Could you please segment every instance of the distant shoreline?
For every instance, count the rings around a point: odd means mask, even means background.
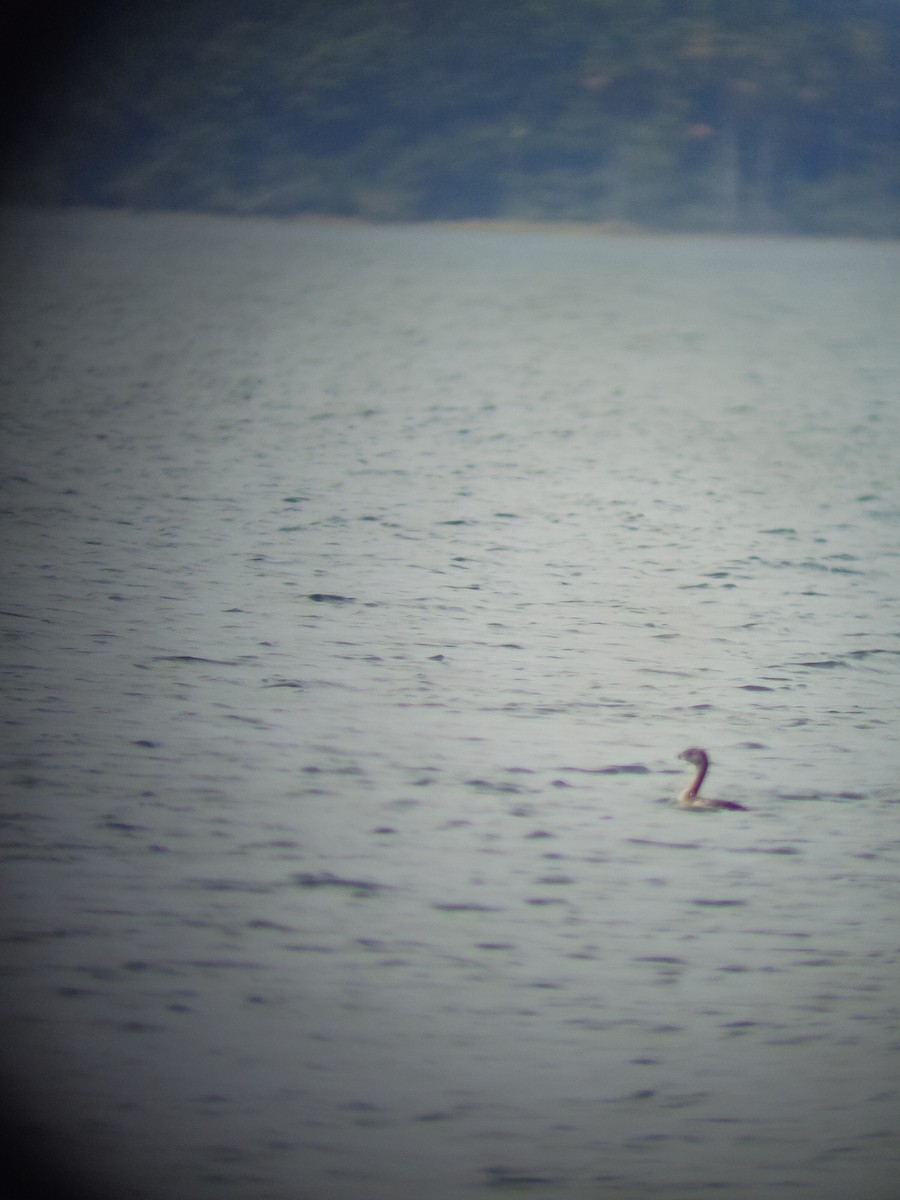
[[[118,217],[178,218],[188,220],[256,221],[269,224],[292,225],[311,225],[381,229],[434,230],[452,232],[488,234],[548,234],[576,237],[634,238],[664,240],[720,240],[838,242],[899,244],[899,237],[852,234],[810,234],[793,231],[747,231],[663,229],[624,221],[610,220],[593,222],[484,217],[425,220],[378,220],[368,217],[308,212],[293,214],[246,213],[180,209],[109,207],[94,205],[51,205],[16,203],[0,203],[0,212],[24,212],[62,215],[79,213]]]

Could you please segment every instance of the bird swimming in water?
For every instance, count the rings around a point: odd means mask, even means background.
[[[692,764],[696,769],[696,773],[692,781],[678,795],[677,802],[679,806],[694,810],[712,810],[719,809],[747,811],[745,806],[736,802],[708,799],[699,795],[700,789],[709,768],[709,757],[705,750],[698,748],[687,748],[678,757]]]

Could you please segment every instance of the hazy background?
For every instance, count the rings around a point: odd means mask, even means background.
[[[391,220],[493,218],[604,222],[696,231],[764,231],[891,236],[900,232],[900,8],[889,0],[494,0],[197,0],[139,5],[19,6],[6,16],[6,174],[2,192],[13,201],[245,213],[323,213]]]
[[[849,239],[900,234],[900,6],[887,0],[322,2],[7,5],[2,14],[0,233],[3,648],[1,1063],[15,1137],[0,1169],[60,1166],[68,1199],[76,1164],[92,1200],[452,1200],[505,1187],[538,1200],[692,1200],[712,1189],[727,1200],[893,1200],[900,1161],[897,1016],[898,429],[897,244]],[[706,744],[714,753],[713,791],[752,810],[706,818],[671,807],[684,745]],[[560,236],[567,222],[600,231],[728,236]],[[472,232],[414,224],[473,220]],[[344,217],[344,223],[234,217]]]

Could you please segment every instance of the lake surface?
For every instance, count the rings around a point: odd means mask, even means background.
[[[900,440],[899,245],[836,241],[645,238],[102,214],[9,212],[3,217],[4,674],[2,998],[5,1052],[26,1144],[116,1200],[456,1200],[511,1193],[539,1200],[895,1200],[900,1159]],[[676,755],[691,744],[711,751],[710,790],[750,811],[691,814],[668,804],[684,777]]]

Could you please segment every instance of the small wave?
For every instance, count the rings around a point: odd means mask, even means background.
[[[664,848],[685,849],[698,849],[701,844],[696,842],[688,843],[681,843],[659,840],[636,837],[630,837],[625,839],[628,842],[633,844],[653,846]]]
[[[357,895],[370,895],[391,889],[387,885],[367,880],[350,879],[336,876],[328,872],[320,873],[300,873],[293,876],[292,880],[296,885],[306,888],[328,887],[348,890]]]
[[[642,775],[650,773],[650,769],[641,764],[624,764],[600,768],[563,767],[559,769],[565,772],[595,775],[614,775],[627,774]]]

